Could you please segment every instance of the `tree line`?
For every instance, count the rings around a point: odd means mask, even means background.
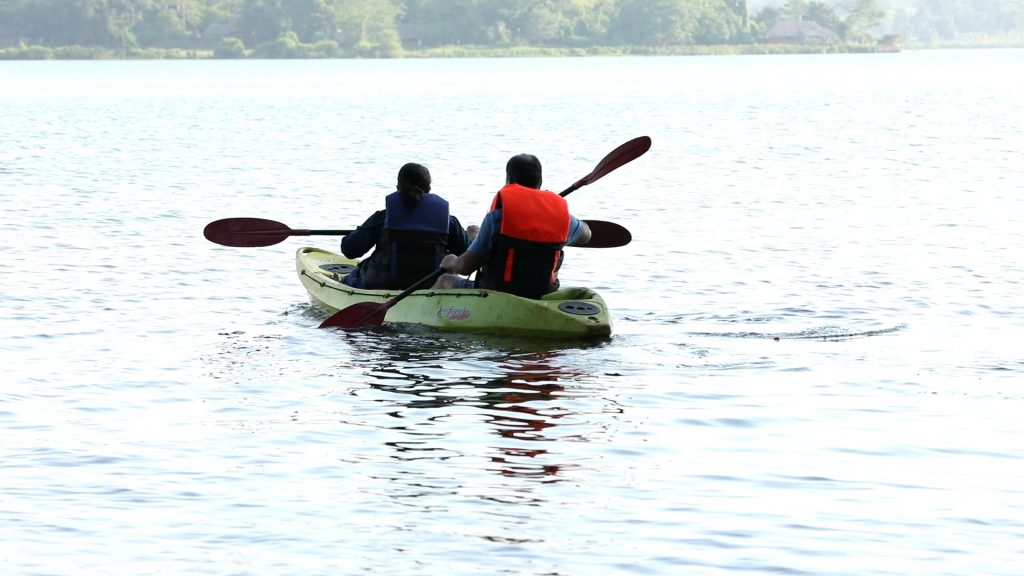
[[[883,11],[876,0],[845,0],[840,8],[824,0],[789,0],[778,6],[767,6],[751,14],[746,0],[4,0],[0,5],[0,47],[38,46],[47,47],[75,46],[120,49],[156,48],[217,49],[220,56],[244,56],[247,51],[270,57],[295,55],[296,47],[306,47],[307,55],[387,57],[401,56],[404,51],[451,46],[505,47],[528,46],[579,48],[598,46],[643,46],[658,47],[766,43],[774,24],[786,18],[819,23],[846,42],[866,42],[886,32],[900,35],[909,40],[944,40],[971,33],[1024,33],[1024,3],[1019,0],[888,0]]]

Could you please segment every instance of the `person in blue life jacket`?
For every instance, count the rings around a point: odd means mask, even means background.
[[[342,279],[343,283],[352,287],[370,289],[404,289],[437,269],[441,260],[446,254],[457,255],[463,253],[477,232],[476,225],[465,231],[457,218],[449,213],[449,203],[436,194],[431,194],[431,174],[425,166],[415,163],[407,163],[399,169],[396,190],[385,197],[385,209],[376,211],[361,225],[341,240],[341,251],[348,258],[360,258],[372,248],[372,254],[360,262],[358,267]]]
[[[558,272],[563,262],[563,246],[585,244],[590,241],[591,231],[588,225],[570,214],[565,199],[556,193],[542,189],[542,167],[538,157],[528,154],[519,154],[509,159],[506,166],[506,185],[497,192],[476,236],[465,252],[448,254],[440,261],[440,267],[451,273],[442,275],[435,283],[435,289],[471,287],[503,291],[530,298],[538,298],[559,288]],[[458,276],[472,274],[475,270],[477,274],[475,281]]]

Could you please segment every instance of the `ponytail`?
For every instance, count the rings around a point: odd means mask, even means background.
[[[431,186],[431,176],[428,169],[424,166],[414,163],[406,163],[400,170],[398,176],[397,189],[400,193],[402,201],[407,207],[411,209],[416,207],[420,201],[422,196],[430,192]]]
[[[403,202],[410,209],[415,208],[420,202],[422,195],[426,193],[418,185],[414,185],[408,188],[403,188],[399,189],[400,195]]]

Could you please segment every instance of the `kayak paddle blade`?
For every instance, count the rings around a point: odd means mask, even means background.
[[[319,328],[337,327],[345,329],[353,329],[365,327],[379,326],[383,323],[387,311],[415,291],[433,282],[445,272],[443,268],[438,268],[400,293],[383,304],[368,302],[358,303],[340,310],[322,323]]]
[[[320,324],[318,328],[340,328],[348,330],[369,327],[380,326],[383,322],[387,312],[391,306],[387,303],[381,304],[370,302],[362,302],[347,307],[337,312]]]
[[[612,222],[593,220],[585,220],[592,233],[590,241],[586,244],[578,245],[572,247],[589,248],[610,248],[624,246],[631,242],[631,234],[628,229],[618,224]]]
[[[268,246],[279,243],[295,232],[284,224],[275,221],[259,218],[228,218],[211,222],[204,229],[204,236],[212,242],[231,247],[259,247]]]
[[[576,189],[594,182],[611,172],[643,155],[650,149],[652,142],[650,136],[642,136],[633,139],[621,145],[605,156],[590,173],[559,194],[564,197]]]

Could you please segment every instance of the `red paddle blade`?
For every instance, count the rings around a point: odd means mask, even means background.
[[[573,247],[590,248],[607,248],[625,246],[631,242],[631,234],[628,229],[618,224],[612,222],[592,220],[585,220],[592,233],[589,243]]]
[[[364,302],[349,306],[337,312],[320,324],[319,328],[329,328],[333,327],[345,329],[354,329],[381,325],[387,312],[391,306],[387,303],[381,304],[370,302]]]
[[[212,242],[227,246],[238,247],[256,247],[269,246],[281,242],[292,234],[293,230],[279,222],[258,218],[226,218],[209,223],[204,229],[204,236]]]
[[[562,193],[563,196],[578,188],[591,183],[601,178],[611,172],[643,155],[650,149],[652,142],[650,136],[642,136],[633,139],[619,146],[601,160],[591,173],[579,180],[569,189]]]

